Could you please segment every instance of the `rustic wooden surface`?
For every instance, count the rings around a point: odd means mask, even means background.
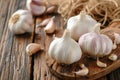
[[[23,9],[25,8],[26,0],[0,0],[0,80],[61,80],[53,76],[48,69],[46,65],[46,54],[45,54],[48,49],[49,44],[52,40],[53,39],[51,34],[47,35],[44,32],[42,27],[41,30],[38,35],[33,34],[35,33],[30,34],[26,34],[17,36],[13,35],[8,29],[8,21],[13,12],[14,12],[19,9]],[[44,46],[45,48],[45,50],[41,52],[36,53],[36,54],[31,57],[30,57],[26,54],[25,49],[27,44],[32,43],[30,42],[35,42],[40,44]],[[120,80],[120,69],[118,69],[116,70],[104,77],[97,80]],[[60,27],[62,26],[61,19],[58,18],[60,17],[56,17],[58,22],[58,27]],[[58,34],[62,32],[57,31],[56,34],[58,36],[62,36]],[[36,22],[37,24],[37,19]]]

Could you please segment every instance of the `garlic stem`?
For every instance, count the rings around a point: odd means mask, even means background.
[[[100,27],[101,25],[102,24],[98,23],[94,26],[93,31],[96,32],[98,34],[100,34]]]
[[[89,69],[83,64],[81,64],[81,68],[83,69],[76,72],[73,72],[77,75],[84,76],[88,74],[89,73]]]
[[[98,57],[97,60],[97,66],[100,67],[107,67],[107,64],[100,61]]]
[[[68,29],[66,29],[63,35],[63,38],[70,38],[71,37],[70,33]]]
[[[113,61],[116,61],[118,57],[116,54],[111,54],[108,58]]]
[[[86,12],[85,11],[81,11],[80,13],[80,17],[79,17],[82,21],[86,15]]]

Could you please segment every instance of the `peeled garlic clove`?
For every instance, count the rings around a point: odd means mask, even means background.
[[[108,58],[113,61],[116,61],[118,58],[119,57],[115,54],[111,54]]]
[[[93,19],[90,15],[87,15],[85,11],[81,11],[79,15],[75,16],[74,16],[70,18],[69,19],[67,23],[67,29],[69,29],[72,37],[74,40],[78,41],[79,37],[84,34],[89,32],[93,31],[93,27],[94,27],[96,23],[97,25],[97,21]]]
[[[46,33],[52,33],[56,30],[55,17],[56,16],[52,17],[51,19],[44,29]]]
[[[28,44],[26,48],[26,52],[27,52],[29,56],[30,54],[30,56],[36,53],[41,50],[45,50],[44,49],[40,44],[35,43],[32,43]]]
[[[100,23],[96,24],[94,28],[93,27],[94,31],[87,33],[81,36],[79,40],[79,44],[83,52],[84,52],[92,57],[102,57],[110,54],[113,48],[113,43],[111,39],[107,36],[103,34],[100,34],[99,32],[100,28],[100,24],[98,24]]]
[[[57,12],[57,7],[53,5],[53,6],[48,7],[46,11],[46,13],[53,13]]]
[[[33,15],[38,16],[43,14],[44,12],[45,14],[46,8],[45,2],[44,2],[40,0],[27,0],[26,5],[27,9],[32,12]]]
[[[103,67],[101,68],[107,67],[107,64],[100,61],[99,60],[98,58],[97,60],[97,66],[99,67]]]
[[[69,30],[66,29],[62,37],[61,38],[57,38],[52,41],[49,47],[48,53],[50,57],[51,57],[55,60],[60,63],[69,64],[71,64],[75,62],[79,61],[82,55],[82,53],[78,43],[74,40],[71,38]]]
[[[77,75],[84,76],[88,74],[89,73],[89,69],[83,64],[81,64],[81,68],[83,69],[76,72],[73,72]]]
[[[8,25],[9,28],[11,32],[13,32],[15,34],[23,34],[27,32],[32,32],[33,28],[32,27],[33,22],[32,15],[29,11],[25,10],[19,10],[14,13],[13,14],[10,18]]]

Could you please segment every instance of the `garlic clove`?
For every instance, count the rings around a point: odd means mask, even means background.
[[[56,16],[52,17],[51,19],[44,29],[46,33],[52,33],[56,30],[55,17]]]
[[[49,22],[51,18],[48,18],[44,20],[39,24],[38,23],[36,27],[42,27],[46,26]]]
[[[113,48],[111,49],[115,50],[117,47],[117,46],[115,42],[113,44]]]
[[[40,44],[35,43],[31,43],[27,45],[26,50],[26,51],[28,54],[30,56],[36,53],[41,50],[45,50],[44,49]]]
[[[48,7],[46,11],[46,13],[53,13],[57,12],[57,7],[53,5],[53,6]]]
[[[33,22],[32,15],[29,11],[25,10],[21,10],[23,9],[19,10],[14,13],[13,14],[10,18],[8,25],[8,27],[12,33],[13,32],[15,34],[23,34],[27,32],[32,32],[33,30],[32,26]]]
[[[27,0],[26,5],[27,9],[32,12],[33,15],[38,16],[43,14],[44,12],[45,14],[46,8],[45,2],[44,2],[40,0]]]
[[[116,61],[118,58],[119,57],[115,54],[111,54],[108,58],[112,61]]]
[[[107,64],[100,61],[99,60],[97,57],[97,66],[99,67],[103,67],[101,68],[107,67]]]
[[[81,64],[81,68],[83,69],[73,73],[77,74],[75,75],[85,76],[89,73],[89,69],[83,64]]]

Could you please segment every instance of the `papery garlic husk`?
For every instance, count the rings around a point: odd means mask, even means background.
[[[46,33],[50,33],[49,34],[54,32],[56,29],[55,16],[53,16],[50,20],[49,22],[44,29]]]
[[[67,23],[67,29],[69,29],[72,37],[74,40],[78,41],[79,37],[84,34],[88,32],[93,31],[93,27],[94,27],[96,23],[97,25],[97,21],[93,19],[90,15],[87,15],[85,11],[81,11],[79,15],[75,16],[74,16],[70,18],[69,19]]]
[[[111,53],[113,46],[112,40],[107,36],[103,34],[101,34],[99,33],[100,29],[100,25],[102,24],[99,23],[95,25],[94,30],[94,31],[87,33],[81,36],[79,40],[79,44],[82,50],[82,51],[86,53],[92,57],[98,58],[96,57],[102,57],[107,55]]]
[[[26,50],[27,54],[30,56],[36,53],[41,50],[45,50],[44,49],[40,44],[35,43],[31,43],[27,45]]]
[[[46,10],[46,6],[45,2],[44,2],[41,0],[27,0],[26,5],[27,9],[32,12],[33,15],[38,16],[44,14]]]
[[[33,30],[33,26],[32,28],[33,22],[32,14],[28,11],[26,10],[21,10],[23,9],[19,10],[14,13],[13,14],[10,18],[8,25],[9,28],[11,32],[13,32],[15,34],[23,34],[27,32],[32,32]]]
[[[82,55],[82,53],[78,43],[74,40],[71,38],[69,30],[66,29],[62,37],[61,38],[57,38],[51,42],[48,52],[49,56],[50,56],[58,62],[60,63],[71,64],[75,62],[79,61]]]

